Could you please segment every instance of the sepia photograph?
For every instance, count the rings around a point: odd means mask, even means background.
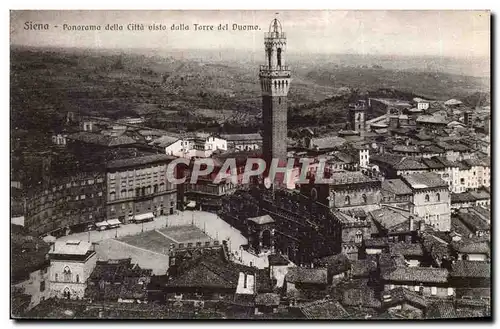
[[[10,10],[9,91],[10,165],[10,318],[14,320],[301,320],[360,321],[389,320],[492,320],[491,194],[491,11],[485,10]]]

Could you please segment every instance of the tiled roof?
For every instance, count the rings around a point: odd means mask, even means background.
[[[388,191],[396,195],[407,195],[412,194],[412,190],[400,179],[387,179],[383,181],[382,180],[382,184],[381,189],[384,190]]]
[[[448,243],[442,239],[433,234],[425,233],[422,236],[422,244],[425,251],[430,254],[433,259],[441,259],[445,257],[449,256],[449,250]]]
[[[455,216],[452,216],[451,219],[451,231],[456,233],[464,237],[470,236],[468,235],[473,233],[460,219]]]
[[[427,283],[443,283],[447,282],[448,278],[448,270],[444,268],[415,267],[398,267],[394,270],[383,274],[383,279],[390,282],[404,282]]]
[[[372,238],[364,240],[365,247],[368,248],[379,248],[388,246],[388,242],[387,238],[386,238],[380,237],[382,238]]]
[[[428,312],[427,310],[426,318],[433,319],[444,319],[442,318],[450,319],[457,318],[458,316],[452,301],[449,301],[444,300],[440,301],[436,301],[429,305]]]
[[[365,287],[354,287],[343,290],[341,303],[345,306],[358,306],[372,308],[379,308],[381,305],[381,303],[375,296],[374,290],[368,287],[364,286]]]
[[[132,167],[154,163],[163,162],[167,163],[177,158],[169,155],[163,154],[153,154],[155,155],[150,155],[125,159],[111,161],[107,163],[107,169],[114,169],[126,167]]]
[[[408,231],[409,229],[409,218],[411,215],[409,211],[401,210],[395,210],[395,208],[382,206],[381,208],[370,212],[372,219],[386,229],[390,230],[392,228],[408,221]]]
[[[353,277],[369,277],[372,271],[375,271],[377,267],[377,263],[373,260],[369,259],[361,259],[359,260],[351,261],[351,271]]]
[[[394,165],[394,169],[399,170],[425,170],[429,168],[419,159],[409,158],[403,158],[400,162]]]
[[[262,140],[262,136],[260,134],[256,133],[252,133],[250,134],[222,134],[220,135],[222,139],[233,142],[238,141],[252,141],[256,140],[257,141]]]
[[[416,120],[417,122],[426,123],[438,124],[442,124],[444,125],[448,123],[448,121],[443,117],[431,115],[420,115]]]
[[[396,152],[414,153],[418,153],[420,152],[420,148],[418,146],[414,145],[396,145],[393,147],[393,151]]]
[[[472,232],[481,231],[486,231],[490,230],[490,224],[485,221],[478,216],[471,212],[459,211],[457,216],[461,220],[470,228],[474,231]]]
[[[432,169],[443,169],[447,167],[440,161],[435,158],[423,158],[422,161],[426,166]]]
[[[154,140],[153,140],[151,144],[161,147],[166,147],[174,143],[179,140],[179,138],[174,136],[171,136],[165,135],[161,137]]]
[[[278,294],[274,293],[264,293],[260,294],[257,294],[256,298],[255,299],[255,304],[260,305],[272,306],[276,306],[280,304],[280,297]]]
[[[469,192],[464,192],[462,193],[450,193],[451,198],[451,202],[452,204],[454,203],[471,202],[475,202],[476,200],[476,198]]]
[[[309,319],[345,319],[349,317],[349,313],[345,310],[339,302],[328,299],[324,300],[319,300],[312,302],[304,304],[299,308],[305,316]]]
[[[486,200],[491,198],[490,193],[482,189],[480,190],[474,190],[470,191],[470,194],[476,198],[478,200]]]
[[[317,147],[319,149],[328,149],[337,147],[342,145],[346,143],[347,142],[344,138],[336,136],[330,136],[326,137],[318,138],[311,139],[311,143],[313,147]]]
[[[440,187],[448,187],[447,183],[443,180],[442,180],[440,176],[434,173],[425,172],[423,173],[417,173],[406,175],[402,177],[413,189],[420,189]]]
[[[473,261],[457,260],[452,265],[450,273],[450,277],[473,278],[491,278],[490,271],[490,264],[486,262]]]
[[[453,249],[460,253],[464,253],[469,254],[467,253],[489,254],[490,252],[490,246],[488,242],[486,241],[476,241],[472,239],[463,238],[462,240],[450,243],[453,248]]]
[[[387,292],[383,294],[391,295],[390,299],[384,301],[384,307],[390,307],[394,305],[397,305],[401,303],[409,303],[417,307],[425,309],[427,306],[427,302],[425,298],[414,291],[402,287],[398,287]]]
[[[312,269],[311,268],[292,267],[288,269],[288,272],[285,277],[285,281],[292,283],[302,283],[323,284],[328,284],[327,275],[327,269],[319,268]]]
[[[400,254],[404,256],[423,256],[423,248],[421,244],[417,243],[413,243],[399,242],[400,243],[391,244],[390,249],[391,254]]]
[[[334,275],[345,272],[349,269],[350,262],[346,255],[342,253],[334,255],[327,256],[313,261],[315,266],[328,268],[328,274]]]

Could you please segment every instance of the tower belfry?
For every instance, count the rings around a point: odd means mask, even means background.
[[[291,74],[289,68],[286,64],[285,60],[287,40],[286,35],[282,30],[281,22],[276,18],[271,21],[269,28],[269,32],[265,33],[264,43],[265,49],[265,65],[260,65],[260,71],[259,75],[260,79],[262,95],[262,103],[264,134],[263,139],[263,156],[268,167],[274,157],[286,161],[287,157],[287,97],[291,81]]]

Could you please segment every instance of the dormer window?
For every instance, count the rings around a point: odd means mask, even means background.
[[[426,194],[425,197],[425,202],[429,202],[430,200],[430,198],[428,194]]]

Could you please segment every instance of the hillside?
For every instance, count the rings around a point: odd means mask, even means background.
[[[116,118],[140,115],[146,117],[149,125],[173,131],[206,129],[233,132],[255,131],[259,129],[261,112],[260,86],[258,80],[258,66],[253,59],[241,63],[214,57],[197,57],[193,54],[181,53],[147,55],[136,52],[129,53],[65,49],[61,50],[13,48],[11,53],[11,121],[13,127],[34,131],[45,132],[58,128],[67,111]],[[418,70],[397,70],[385,68],[381,65],[356,65],[338,64],[338,57],[332,57],[332,62],[324,61],[325,57],[293,55],[289,62],[293,70],[293,80],[289,94],[290,125],[317,125],[342,122],[345,118],[346,95],[351,95],[353,90],[369,91],[387,88],[435,99],[460,98],[478,92],[489,92],[489,78],[474,77],[435,72],[431,73]]]

